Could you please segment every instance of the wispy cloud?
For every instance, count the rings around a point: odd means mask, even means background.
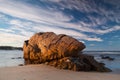
[[[12,45],[17,46],[22,46],[24,44],[20,44],[23,43],[24,40],[28,38],[25,37],[20,35],[8,33],[2,32],[0,32],[0,45],[1,45],[14,46]]]
[[[89,14],[88,17],[87,15],[88,19],[92,19],[93,23],[95,23],[97,19],[98,20],[100,21],[98,22],[102,24],[101,20],[102,21],[104,19],[106,20],[104,21],[112,20],[110,21],[115,21],[119,23],[120,23],[120,14],[119,16],[120,12],[120,7],[119,5],[120,1],[116,0],[108,0],[110,1],[105,0],[101,0],[101,2],[99,2],[96,0],[73,0],[75,1],[71,0],[58,0],[60,1],[55,3],[57,4],[61,7],[60,8],[62,7],[62,9],[68,9],[73,10],[75,9],[81,12],[86,13],[94,14],[94,16],[92,16],[93,18],[89,18]],[[96,19],[93,19],[95,18],[96,16]],[[97,17],[98,16],[99,16],[101,17]]]
[[[14,32],[11,30],[0,28],[1,33],[2,31],[5,32]]]
[[[37,31],[52,31],[58,34],[62,34],[60,33],[65,34],[66,34],[74,37],[80,40],[84,40],[93,41],[102,41],[102,39],[101,38],[93,37],[87,35],[79,32],[74,31],[76,30],[72,30],[66,29],[68,30],[56,27],[52,27],[46,26],[42,27],[41,25],[40,27],[38,23],[38,26],[34,26],[34,28],[33,29]]]
[[[120,26],[112,26],[114,27],[104,30],[97,30],[94,32],[102,34],[109,33],[113,31],[115,31],[120,30]]]
[[[97,35],[101,35],[115,31],[120,30],[120,28],[119,24],[111,26],[107,25],[104,25],[109,21],[113,21],[117,23],[119,23],[120,21],[120,14],[119,16],[120,11],[118,11],[118,9],[111,11],[112,10],[107,10],[107,7],[100,4],[98,6],[94,0],[53,0],[39,0],[41,1],[47,4],[47,3],[52,4],[56,4],[52,6],[50,4],[50,6],[46,8],[36,5],[36,6],[32,4],[23,2],[24,1],[10,0],[0,0],[0,11],[2,14],[6,14],[9,16],[11,16],[14,17],[6,21],[9,23],[9,29],[7,30],[3,28],[0,28],[0,31],[2,31],[0,35],[5,37],[1,37],[1,39],[3,38],[7,39],[8,36],[15,36],[17,42],[17,38],[16,35],[18,35],[24,40],[34,34],[34,33],[42,31],[42,32],[51,31],[56,32],[54,33],[60,34],[60,33],[69,35],[74,37],[80,40],[97,41],[103,41],[103,39],[99,37],[95,36],[96,37],[92,37],[89,33],[93,33]],[[82,19],[76,22],[70,22],[76,18],[71,14],[66,14],[68,13],[64,12],[65,9],[74,10],[76,10],[85,14],[86,19],[87,17],[88,22],[87,22],[83,20]],[[6,15],[3,15],[0,14],[0,18],[6,19]],[[6,32],[6,35],[2,34]],[[103,28],[103,25],[105,29],[100,29]],[[15,41],[13,40],[11,39],[11,41]],[[109,4],[113,5],[112,3]],[[117,6],[113,7],[116,8],[116,7]],[[92,16],[95,15],[97,16]],[[101,28],[99,28],[100,26]],[[86,33],[87,31],[87,35]],[[106,27],[108,28],[105,28]]]
[[[0,13],[0,20],[3,20],[1,21],[7,22],[8,20],[8,19],[4,14]]]

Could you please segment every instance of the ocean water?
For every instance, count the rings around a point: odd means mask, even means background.
[[[86,54],[93,55],[95,59],[99,62],[105,63],[105,66],[113,70],[113,72],[117,72],[120,73],[120,52],[94,52],[96,51],[91,52],[93,51],[87,52],[86,51],[82,53]],[[14,66],[18,66],[20,64],[24,64],[23,53],[23,51],[19,50],[0,50],[0,67],[5,67]],[[108,56],[112,58],[114,58],[114,60],[101,59],[101,55],[104,56]]]
[[[120,52],[118,51],[117,53],[116,51],[112,52],[108,51],[103,52],[99,52],[95,51],[97,52],[93,51],[88,52],[90,51],[86,52],[83,53],[85,54],[93,55],[94,56],[94,60],[95,59],[99,62],[100,62],[104,63],[106,67],[110,68],[113,72],[118,73],[120,73]],[[101,56],[109,56],[110,58],[114,58],[114,60],[102,59]]]
[[[23,53],[23,51],[19,50],[0,50],[0,67],[5,67],[14,66],[18,66],[20,64],[24,64]]]

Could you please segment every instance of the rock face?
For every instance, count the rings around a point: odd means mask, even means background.
[[[60,69],[67,69],[77,71],[99,71],[103,72],[110,71],[108,68],[104,67],[104,65],[97,62],[96,62],[92,56],[85,55],[80,52],[85,48],[85,45],[77,40],[69,36],[62,34],[56,35],[55,33],[51,32],[47,32],[45,33],[37,33],[34,35],[28,40],[24,42],[24,44],[23,48],[24,54],[25,64],[39,64],[44,63],[49,65],[54,66]]]
[[[105,65],[103,63],[99,63],[96,61],[95,61],[93,56],[85,55],[86,54],[81,54],[77,57],[65,57],[61,59],[57,60],[49,61],[51,62],[46,62],[45,64],[53,66],[60,69],[67,69],[75,71],[94,71],[103,72],[107,72],[111,71],[111,70],[103,66]]]

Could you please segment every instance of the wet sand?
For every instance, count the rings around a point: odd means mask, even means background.
[[[53,67],[41,64],[39,65],[30,65],[24,66],[8,67],[4,67],[0,68],[0,80],[120,80],[120,74],[111,73],[107,73],[93,72],[78,72],[67,70],[60,70]]]

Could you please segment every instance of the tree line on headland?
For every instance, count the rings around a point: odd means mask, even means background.
[[[23,48],[22,47],[18,47],[6,46],[0,46],[0,50],[23,50]]]

